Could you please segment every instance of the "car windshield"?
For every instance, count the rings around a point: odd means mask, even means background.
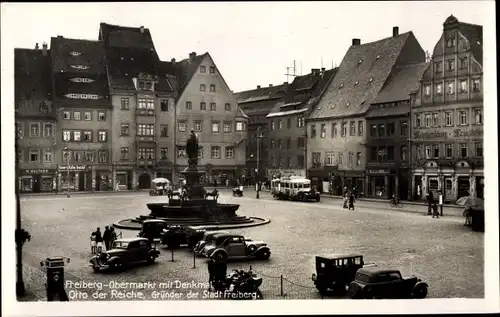
[[[355,280],[362,282],[368,283],[372,281],[372,277],[368,275],[361,273],[357,272],[356,275]]]
[[[128,242],[120,241],[115,241],[113,244],[113,248],[118,249],[127,249],[128,245]]]

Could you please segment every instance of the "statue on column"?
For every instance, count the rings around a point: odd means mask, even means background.
[[[186,144],[186,153],[188,157],[188,163],[190,167],[193,166],[197,166],[198,162],[198,147],[199,149],[197,137],[193,129],[191,132]]]

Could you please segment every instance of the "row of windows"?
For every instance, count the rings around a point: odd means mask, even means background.
[[[206,102],[200,102],[200,109],[201,111],[205,111],[207,110],[207,106]],[[185,106],[187,111],[188,110],[192,110],[192,102],[190,101],[186,101]],[[217,110],[217,106],[216,103],[210,103],[210,111],[215,111]],[[225,103],[224,108],[227,112],[231,111],[231,104],[229,103]]]
[[[216,92],[216,85],[214,84],[210,84],[210,92]],[[206,85],[204,84],[200,84],[200,92],[205,92],[206,90]]]
[[[29,149],[28,154],[29,152],[28,162],[31,163],[52,163],[53,161],[53,150],[51,149]],[[21,148],[18,148],[17,157],[18,162],[24,162],[25,154],[25,149]]]
[[[467,93],[469,84],[467,79],[459,79],[459,93]],[[455,85],[455,81],[450,81],[446,83],[446,94],[451,95],[456,93]],[[481,87],[481,83],[479,78],[473,78],[472,81],[472,92],[480,92]],[[434,83],[434,90],[435,94],[439,95],[443,94],[443,83]],[[424,96],[429,97],[431,94],[431,84],[424,84]]]
[[[270,123],[270,129],[273,130],[279,130],[283,129],[284,125],[284,120],[280,120],[282,119],[276,121],[272,120]],[[296,127],[304,127],[305,125],[305,118],[301,116],[296,118]],[[292,123],[292,117],[291,119],[290,117],[286,119],[286,123],[287,129],[291,129]]]
[[[93,131],[91,130],[68,130],[64,129],[62,134],[62,138],[64,142],[93,142]],[[99,142],[107,142],[108,140],[108,131],[102,130],[97,132],[98,139],[96,140]]]
[[[282,139],[276,140],[270,140],[270,149],[283,149],[283,143],[286,142],[285,144],[285,148],[287,149],[291,149],[292,147],[291,143],[291,138],[287,138],[286,140],[280,140]],[[305,139],[304,137],[300,137],[298,138],[297,139],[297,148],[304,148],[305,146]]]
[[[96,94],[75,93],[74,93],[65,94],[66,97],[72,99],[91,99],[95,100],[103,98],[102,97]]]
[[[188,131],[188,125],[187,120],[178,120],[177,124],[179,132],[184,132]],[[203,120],[195,120],[193,123],[193,130],[196,132],[203,132]],[[224,121],[222,125],[224,133],[228,133],[232,132],[233,126],[233,122],[229,121]],[[220,133],[221,121],[212,121],[211,126],[211,132],[216,133]],[[241,131],[245,131],[247,128],[246,122],[236,121],[236,131],[240,132]]]
[[[156,156],[156,148],[137,148],[137,160],[154,160]],[[210,157],[214,159],[221,159],[221,146],[210,146]],[[224,156],[226,159],[230,159],[234,158],[234,146],[225,146],[224,149]],[[122,160],[130,160],[130,147],[121,147],[120,158]],[[177,158],[187,158],[186,150],[186,146],[177,146]],[[168,148],[160,148],[160,160],[164,160],[168,159]],[[198,158],[203,158],[203,146],[198,147]]]
[[[222,147],[220,146],[210,146],[210,158],[215,159],[221,159]],[[233,146],[225,146],[224,149],[224,158],[229,159],[230,159],[234,158],[235,152],[235,150]],[[180,158],[187,158],[186,150],[186,146],[178,146],[177,149],[177,157]],[[198,153],[198,158],[203,158],[204,155],[203,146],[199,146]]]
[[[75,163],[95,163],[95,151],[91,150],[62,150],[62,162],[66,164]],[[98,158],[97,163],[109,163],[109,150],[97,150]]]
[[[154,110],[155,108],[155,99],[149,98],[138,98],[137,103],[137,109],[140,110]],[[130,110],[130,98],[126,97],[122,97],[121,100],[121,110]],[[169,111],[169,105],[168,100],[161,100],[160,103],[160,107],[161,111],[165,111],[163,112]]]
[[[51,123],[29,122],[29,136],[32,137],[52,137],[54,133],[54,125]],[[16,125],[17,137],[20,138],[24,137],[25,132],[24,127],[24,123],[20,122],[17,122]],[[41,132],[41,127],[43,127],[43,129]]]
[[[453,114],[453,110],[448,111],[443,111],[443,121],[441,125],[440,120],[440,112],[426,113],[419,113],[415,114],[415,127],[419,128],[426,127],[439,127],[440,125],[447,126],[454,126]],[[456,109],[458,125],[469,125],[469,109]],[[483,108],[473,108],[472,124],[483,124]]]
[[[395,135],[395,124],[396,123],[390,122],[386,124],[371,124],[370,127],[370,136],[374,137],[378,137],[393,136]],[[400,128],[399,135],[402,136],[408,136],[408,125],[407,121],[400,121]]]
[[[200,67],[200,73],[206,73],[206,66],[202,65]],[[209,68],[210,74],[215,74],[215,68],[214,66],[210,66]]]
[[[297,155],[299,156],[279,157],[270,157],[270,161],[271,168],[304,168],[304,155]]]
[[[348,122],[341,122],[340,133],[342,137],[347,136]],[[354,136],[356,135],[356,121],[350,121],[349,126],[349,135]],[[337,137],[338,132],[337,131],[337,123],[331,123],[331,131],[330,136],[333,138]],[[316,124],[313,124],[309,127],[311,128],[310,133],[310,138],[312,139],[316,138],[317,133],[316,128]],[[325,138],[327,134],[326,124],[320,124],[320,137]],[[358,121],[357,124],[358,135],[361,136],[363,135],[363,121]]]
[[[471,157],[483,157],[483,142],[474,143],[474,148],[470,150],[467,143],[460,143],[456,146],[456,153],[454,156],[454,144],[444,144],[444,148],[442,144],[437,144],[421,146],[419,145],[415,146],[416,155],[417,159],[421,159],[442,158],[452,158],[457,156],[462,158]],[[441,151],[444,149],[444,152]],[[424,150],[424,153],[421,151]]]
[[[451,59],[446,60],[446,70],[449,71],[454,71],[457,63],[457,61],[453,58]],[[463,58],[459,58],[458,62],[460,70],[461,69],[467,69],[468,67],[468,58],[466,57],[461,57]],[[434,69],[435,73],[442,73],[443,69],[442,68],[443,62],[441,61],[436,61],[434,64]]]
[[[334,153],[336,152],[326,152],[325,154],[323,163],[326,166],[344,165],[344,153],[342,152]],[[347,165],[352,166],[355,164],[357,166],[361,165],[361,152],[348,152],[347,159]],[[321,152],[312,152],[312,167],[319,167],[322,165]]]
[[[82,120],[82,113],[83,115],[83,120],[86,121],[91,121],[93,116],[91,111],[83,111],[75,110],[73,111],[63,111],[63,119],[66,120],[74,120],[78,121]],[[100,121],[105,121],[106,119],[106,112],[104,111],[97,111],[97,120]]]
[[[395,159],[395,150],[394,146],[381,146],[377,147],[369,147],[369,161],[374,162],[393,162]],[[399,152],[401,161],[408,161],[408,146],[401,146]]]

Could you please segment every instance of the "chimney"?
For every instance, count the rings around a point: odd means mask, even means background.
[[[189,55],[189,60],[192,60],[195,56],[196,58],[196,52],[191,52]]]
[[[269,84],[269,87],[273,87],[273,84]]]
[[[311,68],[311,73],[314,75],[319,75],[320,69],[313,68],[312,70]]]
[[[42,45],[42,48],[43,56],[47,56],[47,50],[48,46],[47,43],[44,42]]]
[[[399,35],[399,27],[395,26],[394,28],[393,26],[393,37],[395,37]]]
[[[322,67],[321,70],[321,72],[325,72],[326,68]]]
[[[175,58],[172,58],[171,61],[172,64],[175,64],[176,60]]]
[[[35,50],[39,50],[39,45],[40,44],[36,43],[35,48]]]
[[[361,40],[356,38],[355,38],[353,39],[352,40],[352,46],[356,46],[361,44]]]
[[[57,35],[57,38],[63,38],[63,36],[61,35]]]
[[[259,85],[257,85],[257,89],[260,89],[262,87]]]
[[[144,32],[144,26],[140,26],[140,31],[142,35]]]

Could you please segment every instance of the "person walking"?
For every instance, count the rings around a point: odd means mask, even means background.
[[[96,252],[96,231],[93,231],[91,234],[90,238],[91,252],[93,254],[97,253]]]
[[[433,203],[432,206],[432,218],[439,218],[439,216],[438,207],[436,203]]]
[[[427,195],[428,205],[428,215],[431,215],[432,210],[432,206],[434,202],[433,192],[430,189]]]
[[[106,250],[108,250],[110,249],[111,233],[111,229],[110,231],[109,226],[105,226],[105,230],[103,234],[104,245],[105,245]]]
[[[102,252],[103,242],[102,232],[101,232],[99,227],[98,227],[95,235],[96,245],[96,253],[100,253]]]
[[[347,209],[352,210],[350,209],[354,210],[354,204],[355,198],[354,193],[351,193],[349,197],[349,208]]]

